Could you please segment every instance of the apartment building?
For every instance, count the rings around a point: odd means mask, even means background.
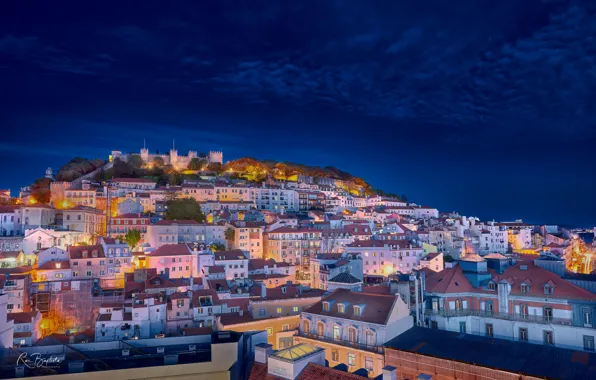
[[[298,211],[298,197],[296,191],[293,189],[288,189],[277,186],[269,186],[268,188],[262,187],[258,187],[252,188],[252,197],[258,210],[266,210],[276,212]]]
[[[30,312],[14,312],[7,315],[8,320],[12,320],[14,324],[13,345],[15,347],[33,346],[41,337],[41,328],[42,314],[38,311],[32,311]]]
[[[30,274],[26,273],[7,273],[3,274],[0,274],[0,292],[7,295],[7,306],[6,306],[8,313],[17,313],[27,311],[29,310],[30,301],[29,296],[29,287],[31,280]]]
[[[62,210],[63,216],[63,228],[70,231],[77,231],[82,232],[87,235],[103,236],[106,231],[105,224],[106,220],[105,213],[102,211],[91,207],[87,207],[78,205],[69,209]]]
[[[383,295],[349,291],[344,289],[339,289],[303,311],[300,318],[299,332],[295,339],[295,343],[304,343],[324,348],[326,352],[326,357],[331,367],[343,362],[348,365],[348,370],[352,372],[359,368],[364,368],[369,372],[369,376],[375,377],[382,373],[384,365],[383,345],[390,340],[413,326],[413,319],[407,306],[399,296]]]
[[[242,250],[234,249],[234,250],[214,252],[214,262],[215,266],[220,266],[224,268],[225,272],[225,280],[233,280],[237,282],[242,283],[248,279],[248,267],[249,259]]]
[[[141,240],[144,241],[148,226],[150,223],[150,219],[149,217],[139,213],[128,213],[119,215],[110,219],[109,231],[112,236],[116,236],[120,235],[124,236],[130,230],[138,230],[141,235]]]
[[[161,220],[153,224],[147,226],[147,233],[144,240],[152,247],[159,247],[163,245],[185,243],[191,244],[195,243],[202,244],[210,244],[217,243],[226,244],[224,233],[225,229],[225,224],[213,224],[199,223],[193,220]]]
[[[266,223],[249,222],[241,220],[243,221],[232,221],[227,226],[235,231],[234,236],[233,247],[249,253],[250,259],[259,259],[263,258],[263,234]]]
[[[360,253],[363,261],[363,271],[366,276],[387,276],[397,272],[408,273],[418,268],[424,253],[422,247],[418,246],[407,240],[367,240],[365,241],[356,241],[345,248],[345,253]]]
[[[187,243],[181,243],[177,244],[162,245],[154,251],[150,252],[145,255],[146,267],[149,268],[156,269],[157,273],[164,275],[168,278],[172,279],[177,278],[188,278],[193,276],[194,270],[193,268],[196,268],[196,260],[192,250]]]
[[[342,253],[322,253],[311,259],[310,266],[310,286],[315,289],[319,289],[328,290],[328,281],[341,273],[349,273],[361,281],[363,280],[363,261],[360,254]]]
[[[290,264],[295,264],[300,267],[296,271],[308,272],[310,264],[310,258],[315,257],[321,250],[322,230],[308,227],[297,228],[289,227],[281,227],[266,233],[266,252],[265,257],[272,258],[279,262],[286,262]]]
[[[484,258],[472,253],[458,261],[456,265],[439,272],[426,271],[425,302],[427,325],[433,328],[464,333],[579,350],[593,351],[596,332],[594,318],[596,314],[596,295],[563,279],[556,274],[534,264],[532,259],[524,258],[514,262],[500,255],[491,255]]]

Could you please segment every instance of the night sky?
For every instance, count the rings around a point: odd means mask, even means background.
[[[596,225],[596,1],[565,0],[355,1],[344,0],[282,1],[43,1],[5,0],[0,3],[0,169],[0,188],[12,188],[13,194],[43,173],[47,165],[56,169],[74,156],[107,158],[110,150],[137,151],[146,139],[149,149],[167,151],[175,138],[178,151],[223,149],[225,160],[248,156],[338,167],[364,178],[375,187],[409,196],[413,201],[486,219],[509,220],[520,218],[533,223],[555,223],[588,226]]]

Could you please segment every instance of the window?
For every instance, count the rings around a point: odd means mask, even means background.
[[[336,349],[332,349],[332,361],[338,362],[339,360],[339,351]]]
[[[321,322],[320,321],[317,325],[317,334],[320,336],[324,336],[325,328],[324,324]]]
[[[553,317],[553,309],[551,308],[544,308],[543,311],[544,320],[547,321],[552,321]]]
[[[371,357],[365,357],[365,367],[364,367],[367,371],[372,372],[373,372],[374,368],[373,362],[373,358]]]
[[[553,345],[554,343],[553,336],[553,332],[551,331],[545,331],[547,330],[543,331],[543,336],[544,344],[547,345]]]
[[[361,307],[359,306],[354,306],[354,315],[357,316],[361,316]]]
[[[265,330],[267,331],[267,335],[270,336],[271,336],[273,332],[272,330],[273,329],[269,327]]]
[[[460,321],[459,326],[460,333],[465,334],[466,332],[466,322],[461,322]]]
[[[286,324],[282,326],[282,331],[288,331],[290,330],[290,326],[287,324]]]
[[[528,332],[527,328],[519,328],[519,340],[522,341],[528,341]]]
[[[593,336],[589,336],[585,335],[583,337],[584,346],[584,350],[594,352],[595,350],[595,340]]]
[[[491,324],[486,324],[486,336],[489,337],[493,337],[493,325]]]
[[[529,291],[529,286],[527,284],[523,283],[521,285],[521,292],[524,293],[528,293]]]
[[[309,333],[310,333],[310,321],[306,320],[304,320],[303,323],[303,328],[304,332]]]
[[[521,305],[520,306],[520,314],[522,318],[527,319],[528,317],[528,305],[523,304]]]
[[[366,344],[369,346],[374,346],[375,344],[375,334],[371,331],[367,331],[365,335],[366,339]]]
[[[280,314],[283,312],[283,308],[282,307],[278,307],[276,310],[277,313]]]
[[[548,284],[544,286],[544,293],[545,295],[549,295],[553,294],[553,287],[550,285]]]
[[[338,312],[343,313],[345,312],[345,305],[343,304],[338,304]]]
[[[584,327],[592,327],[592,312],[590,309],[584,308],[583,311],[583,319]]]
[[[298,312],[299,311],[299,307],[298,306],[294,306],[293,308],[293,312]]]
[[[349,341],[353,343],[357,343],[357,331],[355,328],[351,327],[350,327],[348,331],[349,334],[348,335]]]
[[[323,310],[325,311],[329,311],[329,302],[323,302]]]
[[[355,354],[351,353],[348,353],[348,366],[355,366],[356,364],[356,359]]]
[[[492,291],[496,290],[496,284],[493,282],[489,282],[488,287],[489,290],[494,290]]]
[[[337,340],[341,339],[341,331],[339,326],[335,325],[333,328],[333,338]]]

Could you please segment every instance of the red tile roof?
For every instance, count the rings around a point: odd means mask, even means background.
[[[70,262],[68,261],[49,261],[38,267],[37,270],[54,270],[61,269],[59,270],[66,269],[70,269]]]
[[[32,319],[36,317],[38,312],[36,311],[34,312],[26,312],[8,313],[7,316],[7,320],[14,320],[15,325],[16,324],[31,323]]]
[[[354,292],[344,289],[338,289],[328,296],[304,310],[305,313],[310,313],[325,316],[330,316],[350,320],[360,321],[378,324],[386,324],[389,315],[396,299],[396,296],[390,296],[370,293]],[[354,311],[354,305],[365,305],[364,309],[361,316],[355,316]],[[338,312],[338,304],[345,303],[349,304],[344,313]],[[323,310],[323,301],[333,301],[328,312]]]
[[[20,255],[21,251],[0,251],[0,260],[3,259],[16,259]]]
[[[68,249],[69,259],[83,259],[102,258],[106,258],[102,245],[89,245],[87,246],[69,246]],[[87,252],[85,257],[83,257],[83,252]],[[96,256],[93,256],[93,252],[96,252]]]
[[[181,225],[195,225],[199,224],[197,221],[193,220],[161,220],[153,224],[156,225],[174,225],[172,224]]]
[[[219,251],[214,253],[215,259],[216,261],[223,260],[248,260],[248,259],[244,254],[242,250],[238,249],[233,249],[235,250],[223,251]]]
[[[366,378],[352,373],[346,372],[332,368],[310,362],[294,380],[362,380]],[[265,364],[254,362],[248,380],[279,380],[284,379],[279,376],[268,374],[268,366]]]
[[[186,243],[180,243],[178,244],[172,244],[164,245],[151,252],[146,254],[146,256],[154,257],[165,256],[170,256],[189,255],[191,254],[191,250]]]

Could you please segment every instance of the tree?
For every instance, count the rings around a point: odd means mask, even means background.
[[[143,160],[140,155],[136,154],[130,157],[128,161],[134,168],[140,168],[142,167],[144,163]]]
[[[224,251],[226,248],[224,244],[220,243],[212,243],[209,247],[212,251],[216,252],[220,251]]]
[[[223,166],[219,163],[210,163],[207,168],[209,171],[213,171],[214,172],[219,173],[223,172]]]
[[[117,158],[113,162],[112,171],[112,175],[116,178],[125,177],[125,178],[133,176],[135,172],[135,168],[130,163]]]
[[[206,160],[204,159],[198,158],[194,157],[196,158],[192,158],[189,163],[187,168],[190,170],[201,170],[202,167],[206,164]]]
[[[51,197],[50,184],[53,180],[46,178],[42,177],[35,180],[33,184],[30,187],[30,193],[35,202],[43,204],[49,204]]]
[[[135,229],[132,229],[128,230],[124,237],[124,239],[132,251],[134,249],[140,240],[141,239],[141,235],[139,230]]]
[[[235,239],[235,229],[231,227],[228,227],[224,232],[224,236],[229,246],[233,246],[232,245]]]
[[[165,162],[162,157],[158,156],[155,156],[152,161],[153,165],[160,168],[164,167],[165,163]]]
[[[205,221],[205,216],[201,209],[200,204],[193,198],[184,198],[180,199],[176,199],[165,202],[166,210],[165,218],[169,220],[194,220],[201,223]]]

